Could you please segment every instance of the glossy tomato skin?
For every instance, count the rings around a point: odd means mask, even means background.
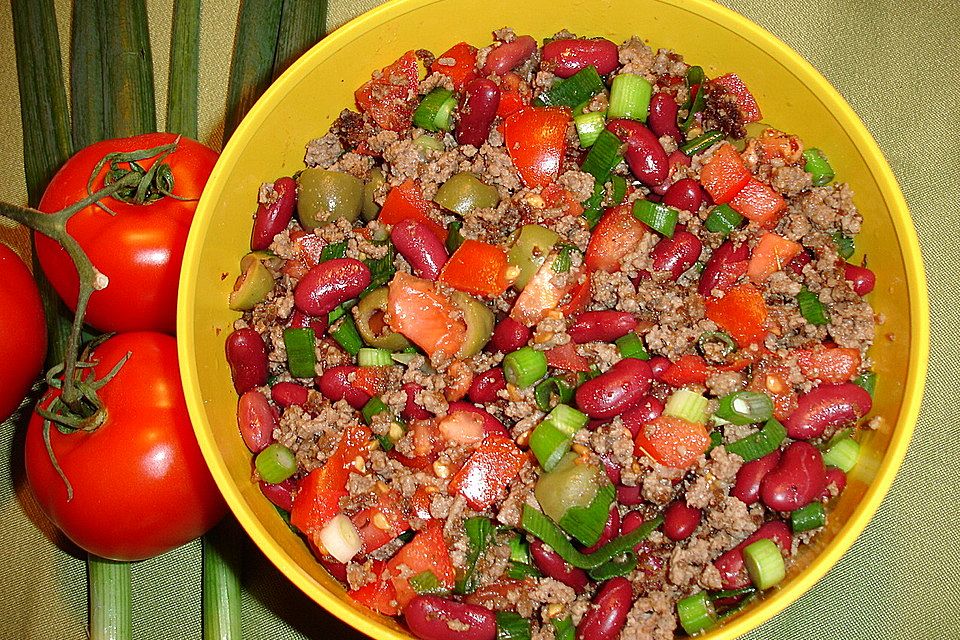
[[[73,488],[73,497],[68,502],[66,486],[56,472],[44,446],[41,415],[34,413],[28,426],[25,444],[25,461],[27,480],[45,515],[75,543],[95,555],[118,560],[137,560],[155,556],[202,535],[224,515],[226,507],[204,462],[188,416],[181,385],[174,338],[157,332],[133,332],[114,336],[97,347],[90,357],[99,363],[93,369],[99,379],[129,351],[131,355],[118,374],[98,392],[108,414],[103,425],[94,432],[60,433],[54,426],[50,431],[52,448],[58,462]],[[51,389],[40,402],[46,408],[59,391]]]
[[[45,317],[38,288],[28,268],[15,252],[4,244],[0,244],[0,332],[0,360],[4,367],[3,382],[0,386],[0,422],[6,420],[19,405],[42,369],[46,351],[47,339]]]
[[[67,227],[99,271],[110,279],[107,288],[93,293],[86,313],[86,323],[102,331],[126,331],[151,330],[174,333],[178,280],[187,235],[201,192],[218,157],[216,152],[193,140],[181,138],[177,150],[165,159],[174,176],[173,193],[186,200],[164,197],[150,204],[138,205],[107,198],[103,203],[115,212],[115,217],[92,204],[72,217]],[[52,179],[39,205],[41,212],[56,212],[87,197],[87,181],[96,165],[109,153],[147,149],[173,142],[177,136],[167,133],[156,133],[99,142],[85,148],[68,160]],[[68,255],[55,241],[36,233],[36,249],[40,264],[59,295],[71,309],[75,310],[79,285],[75,269]],[[109,169],[105,165],[92,185],[95,190],[103,187],[103,177]],[[145,169],[153,165],[151,159],[140,163]]]

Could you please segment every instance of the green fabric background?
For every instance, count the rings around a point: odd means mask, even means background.
[[[751,18],[787,42],[815,66],[843,94],[877,140],[901,184],[919,233],[929,279],[933,336],[926,398],[915,436],[899,476],[877,514],[853,547],[817,586],[779,616],[746,637],[752,640],[960,638],[960,501],[955,497],[960,478],[957,388],[960,384],[958,336],[960,332],[957,207],[960,202],[960,136],[956,135],[960,114],[960,57],[956,48],[960,33],[960,3],[913,0],[813,0],[802,2],[724,0],[723,4]],[[86,614],[85,565],[80,554],[62,550],[25,492],[22,465],[22,423],[16,416],[0,428],[0,578],[0,639],[84,639]],[[140,639],[200,638],[200,545],[196,542],[133,567],[135,636]],[[244,570],[244,638],[303,638],[360,637],[301,595],[247,540]],[[218,146],[229,58],[238,1],[204,2],[201,71],[201,137]],[[0,148],[0,199],[25,202],[10,5],[0,6]],[[165,93],[171,0],[148,0],[159,100]],[[330,29],[380,3],[376,0],[331,0]],[[58,1],[62,43],[68,43],[69,1]],[[18,235],[0,227],[0,239],[17,241]]]

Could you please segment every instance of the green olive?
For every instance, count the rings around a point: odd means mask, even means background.
[[[356,220],[360,214],[363,197],[364,186],[362,181],[346,173],[315,168],[306,168],[298,178],[299,185],[297,209],[299,219],[304,228],[311,231],[315,228],[338,218],[343,218],[351,222]]]
[[[388,307],[388,287],[381,287],[373,291],[361,299],[353,311],[356,326],[364,342],[373,347],[397,351],[402,350],[412,345],[403,335],[391,330],[384,320],[384,315]]]
[[[577,455],[568,452],[551,472],[543,474],[536,484],[534,493],[544,513],[555,521],[559,521],[571,507],[588,507],[595,497],[604,479],[597,467],[591,464],[576,464]]]
[[[274,277],[263,261],[270,258],[271,254],[264,252],[256,252],[245,255],[241,262],[241,274],[237,279],[228,301],[229,308],[236,311],[245,311],[252,310],[258,303],[263,301],[272,290],[274,286]]]
[[[375,196],[377,192],[385,183],[385,178],[382,170],[378,167],[374,167],[371,171],[368,179],[364,186],[363,193],[363,199],[361,208],[363,219],[367,221],[374,220],[379,213],[380,207],[375,200]]]
[[[484,183],[471,173],[463,172],[451,176],[438,190],[434,198],[435,202],[443,207],[460,215],[464,215],[474,209],[481,208],[494,208],[500,203],[499,193],[495,187]]]
[[[514,282],[513,287],[520,292],[526,285],[529,280],[538,270],[559,238],[557,233],[539,225],[524,225],[519,231],[507,255],[508,263],[520,269],[520,274]]]
[[[480,352],[492,336],[495,322],[494,314],[486,305],[465,293],[457,291],[452,294],[452,300],[462,311],[466,327],[466,331],[462,345],[455,357],[462,359],[470,357]]]

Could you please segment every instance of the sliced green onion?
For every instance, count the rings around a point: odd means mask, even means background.
[[[493,523],[488,518],[481,516],[474,516],[464,521],[464,527],[468,540],[468,551],[465,564],[465,571],[456,579],[456,591],[461,594],[472,593],[478,586],[477,581],[478,577],[475,572],[476,566],[480,558],[486,550],[494,533]]]
[[[421,354],[414,352],[408,352],[404,351],[399,353],[392,353],[391,358],[394,362],[407,366],[416,358]]]
[[[622,556],[612,559],[605,564],[593,569],[588,572],[590,577],[597,582],[602,582],[620,576],[626,576],[637,567],[638,558],[635,552],[631,549],[626,551]]]
[[[703,109],[705,102],[705,84],[701,82],[692,98],[692,100],[688,110],[688,114],[685,120],[680,124],[680,129],[685,133],[689,130],[696,121],[696,115]]]
[[[804,287],[797,295],[796,298],[800,311],[804,319],[810,324],[819,326],[828,324],[829,322],[826,306],[820,301],[818,296]]]
[[[431,570],[426,570],[409,578],[409,583],[412,589],[419,595],[444,595],[449,594],[449,590],[442,586],[436,575]]]
[[[378,397],[372,397],[364,406],[361,410],[361,415],[366,425],[372,424],[374,417],[382,413],[389,413],[393,419],[387,434],[377,434],[376,436],[383,450],[387,452],[391,451],[395,445],[405,433],[406,425],[395,417],[392,410]]]
[[[715,416],[727,422],[739,425],[744,425],[764,422],[772,418],[773,402],[766,394],[753,391],[739,391],[728,394],[720,399]]]
[[[292,450],[279,443],[273,443],[258,453],[255,459],[255,467],[262,480],[270,484],[276,484],[282,482],[292,476],[297,470],[296,456]]]
[[[854,384],[858,385],[868,392],[868,393],[873,399],[876,386],[877,378],[877,374],[872,371],[866,371],[853,380]]]
[[[709,232],[720,233],[725,236],[737,228],[742,224],[744,217],[727,204],[722,204],[714,207],[703,223]]]
[[[695,85],[701,85],[705,83],[706,79],[705,73],[702,67],[698,65],[690,67],[687,71],[686,78],[688,88],[691,88]]]
[[[610,508],[615,499],[615,490],[612,484],[607,483],[598,489],[596,494],[588,507],[576,506],[569,507],[557,523],[561,528],[583,544],[587,546],[593,545],[598,541],[609,518]]]
[[[855,242],[854,238],[846,235],[839,231],[832,233],[832,239],[839,254],[843,259],[848,260],[855,253]]]
[[[623,154],[624,145],[616,135],[607,129],[603,129],[597,136],[581,166],[581,170],[594,176],[596,184],[600,186],[602,194],[602,186],[606,181],[608,177],[621,161]]]
[[[514,561],[511,561],[507,567],[506,574],[509,578],[521,580],[529,577],[538,578],[543,576],[538,569],[531,564]]]
[[[632,358],[644,360],[649,360],[650,356],[646,349],[642,339],[635,332],[631,332],[617,339],[615,343],[618,348],[620,355],[624,358]]]
[[[825,526],[826,522],[826,516],[822,502],[816,501],[796,510],[791,513],[791,527],[794,533],[799,533],[819,528]]]
[[[787,435],[785,427],[774,418],[770,418],[759,431],[726,445],[726,451],[740,455],[746,462],[758,459],[777,450]]]
[[[551,619],[551,623],[554,629],[554,640],[574,640],[575,634],[575,630],[571,616],[567,616],[561,619],[555,618]]]
[[[821,150],[817,148],[810,148],[803,151],[803,157],[805,161],[804,171],[811,174],[813,186],[822,186],[827,184],[834,179],[835,173],[829,162]]]
[[[528,543],[523,536],[518,534],[514,536],[510,539],[508,544],[511,552],[510,559],[511,561],[529,564],[531,561],[531,556]]]
[[[372,367],[379,366],[389,366],[394,364],[391,352],[387,349],[371,348],[365,347],[359,349],[357,356],[359,365]]]
[[[704,151],[716,143],[724,139],[724,134],[718,130],[711,130],[687,142],[680,147],[680,151],[689,156],[695,155]]]
[[[672,238],[674,230],[679,218],[679,213],[677,209],[659,203],[655,203],[649,200],[639,199],[634,202],[632,213],[635,218],[639,220],[658,233],[669,238]]]
[[[452,91],[438,86],[424,97],[413,114],[413,124],[418,127],[433,132],[440,130],[449,131],[451,127],[451,114],[457,103]]]
[[[462,244],[465,239],[462,234],[461,230],[463,225],[461,221],[457,220],[450,223],[447,227],[448,234],[445,245],[448,252],[452,255]]]
[[[568,404],[573,400],[574,394],[574,388],[564,378],[555,376],[545,379],[537,384],[534,390],[534,397],[537,405],[540,410],[546,412],[560,404]]]
[[[603,215],[603,202],[605,195],[603,184],[595,180],[594,189],[592,195],[586,200],[581,203],[584,208],[582,215],[587,219],[589,227],[592,229]]]
[[[430,135],[425,134],[415,137],[413,143],[422,159],[426,160],[429,152],[440,152],[444,151],[444,147],[443,142]]]
[[[753,583],[759,590],[765,590],[779,583],[785,576],[785,564],[779,548],[772,540],[764,538],[750,544],[743,549],[744,564]]]
[[[558,404],[531,433],[529,440],[529,447],[534,453],[544,470],[549,471],[553,470],[570,448],[574,434],[586,425],[588,421],[587,416],[579,411],[565,404]]]
[[[315,331],[311,328],[286,328],[283,333],[283,339],[286,351],[289,371],[293,377],[304,378],[316,376]]]
[[[370,284],[360,295],[361,298],[368,294],[385,285],[391,280],[396,272],[396,268],[394,263],[395,257],[395,251],[392,244],[388,244],[388,250],[384,256],[378,259],[369,259],[362,261],[367,265],[371,272],[371,280]]]
[[[327,320],[328,322],[328,326],[333,324],[347,313],[351,309],[358,304],[359,300],[355,298],[346,301],[335,307],[333,311],[329,312]]]
[[[608,182],[612,185],[608,195],[613,203],[613,204],[617,205],[621,204],[626,196],[627,188],[627,183],[625,178],[619,175],[610,175]]]
[[[503,367],[506,381],[521,388],[529,387],[544,377],[547,372],[547,359],[544,353],[527,346],[506,355],[503,360]]]
[[[117,561],[99,557],[93,554],[87,554],[87,564],[89,596],[91,603],[89,614],[89,639],[94,640],[128,640],[133,638],[132,627],[132,599],[131,562]]]
[[[382,401],[379,397],[372,397],[364,406],[361,411],[361,415],[364,421],[367,425],[371,424],[373,417],[381,413],[391,411],[388,405]]]
[[[496,640],[530,640],[531,636],[531,628],[529,620],[512,611],[498,611],[496,614],[496,625],[497,631]]]
[[[690,390],[681,388],[673,392],[667,400],[664,407],[663,415],[682,419],[694,423],[703,424],[707,421],[709,401],[706,397]]]
[[[723,599],[740,598],[755,594],[757,591],[755,587],[749,586],[741,589],[725,590],[716,591],[710,593],[710,597],[711,601],[715,601]]]
[[[709,434],[710,438],[710,442],[708,446],[708,453],[714,449],[714,448],[723,444],[723,435],[718,431],[711,431]]]
[[[712,602],[704,590],[677,601],[677,612],[680,623],[685,632],[691,636],[711,628],[716,624],[716,614]]]
[[[352,317],[348,315],[344,315],[341,319],[339,324],[332,327],[329,331],[330,336],[347,352],[355,356],[363,346],[363,342],[360,336]]]
[[[727,333],[719,331],[704,332],[697,340],[697,346],[701,353],[704,353],[708,344],[715,343],[722,345],[721,355],[725,356],[734,352],[737,348],[736,344],[733,340]]]
[[[652,85],[645,77],[634,74],[619,74],[612,81],[609,100],[608,117],[612,119],[619,118],[624,118],[646,122],[649,110],[649,106],[652,94]]]
[[[593,145],[599,135],[605,128],[606,122],[602,113],[598,112],[590,112],[574,116],[574,120],[580,143],[583,148],[587,148]]]
[[[845,473],[849,473],[855,466],[859,457],[860,450],[860,446],[856,441],[851,438],[844,438],[835,443],[826,450],[823,455],[823,462],[825,466],[839,468]]]
[[[552,263],[550,269],[556,273],[568,273],[572,265],[572,253],[578,249],[572,245],[564,244],[559,247],[557,256]]]
[[[534,101],[535,106],[567,106],[573,108],[590,100],[595,95],[604,91],[605,87],[602,79],[597,72],[594,66],[590,65],[560,83],[554,85]]]
[[[347,242],[345,241],[329,244],[323,247],[320,254],[319,262],[323,262],[334,259],[343,258],[346,256],[347,246]]]

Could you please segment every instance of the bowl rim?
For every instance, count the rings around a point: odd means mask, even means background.
[[[822,578],[853,544],[881,504],[900,468],[916,425],[927,368],[930,332],[926,279],[918,239],[904,197],[888,163],[863,122],[841,95],[809,62],[780,39],[745,16],[709,0],[653,0],[657,2],[691,11],[723,28],[739,32],[772,57],[809,88],[844,127],[868,167],[890,212],[905,264],[911,328],[910,353],[899,419],[875,478],[842,528],[802,573],[785,586],[705,636],[705,640],[730,640],[756,628],[790,605]],[[208,467],[236,518],[261,550],[286,577],[327,611],[361,632],[374,637],[398,640],[411,637],[324,588],[318,589],[314,578],[292,559],[244,504],[244,499],[219,454],[206,416],[194,359],[195,336],[192,313],[195,305],[199,256],[213,212],[213,192],[220,192],[238,160],[236,151],[290,87],[299,81],[300,73],[314,66],[316,58],[326,58],[328,51],[336,51],[366,31],[397,17],[445,0],[391,0],[355,18],[329,34],[297,60],[266,91],[237,127],[208,181],[187,240],[180,280],[177,326],[180,371],[190,417]]]

